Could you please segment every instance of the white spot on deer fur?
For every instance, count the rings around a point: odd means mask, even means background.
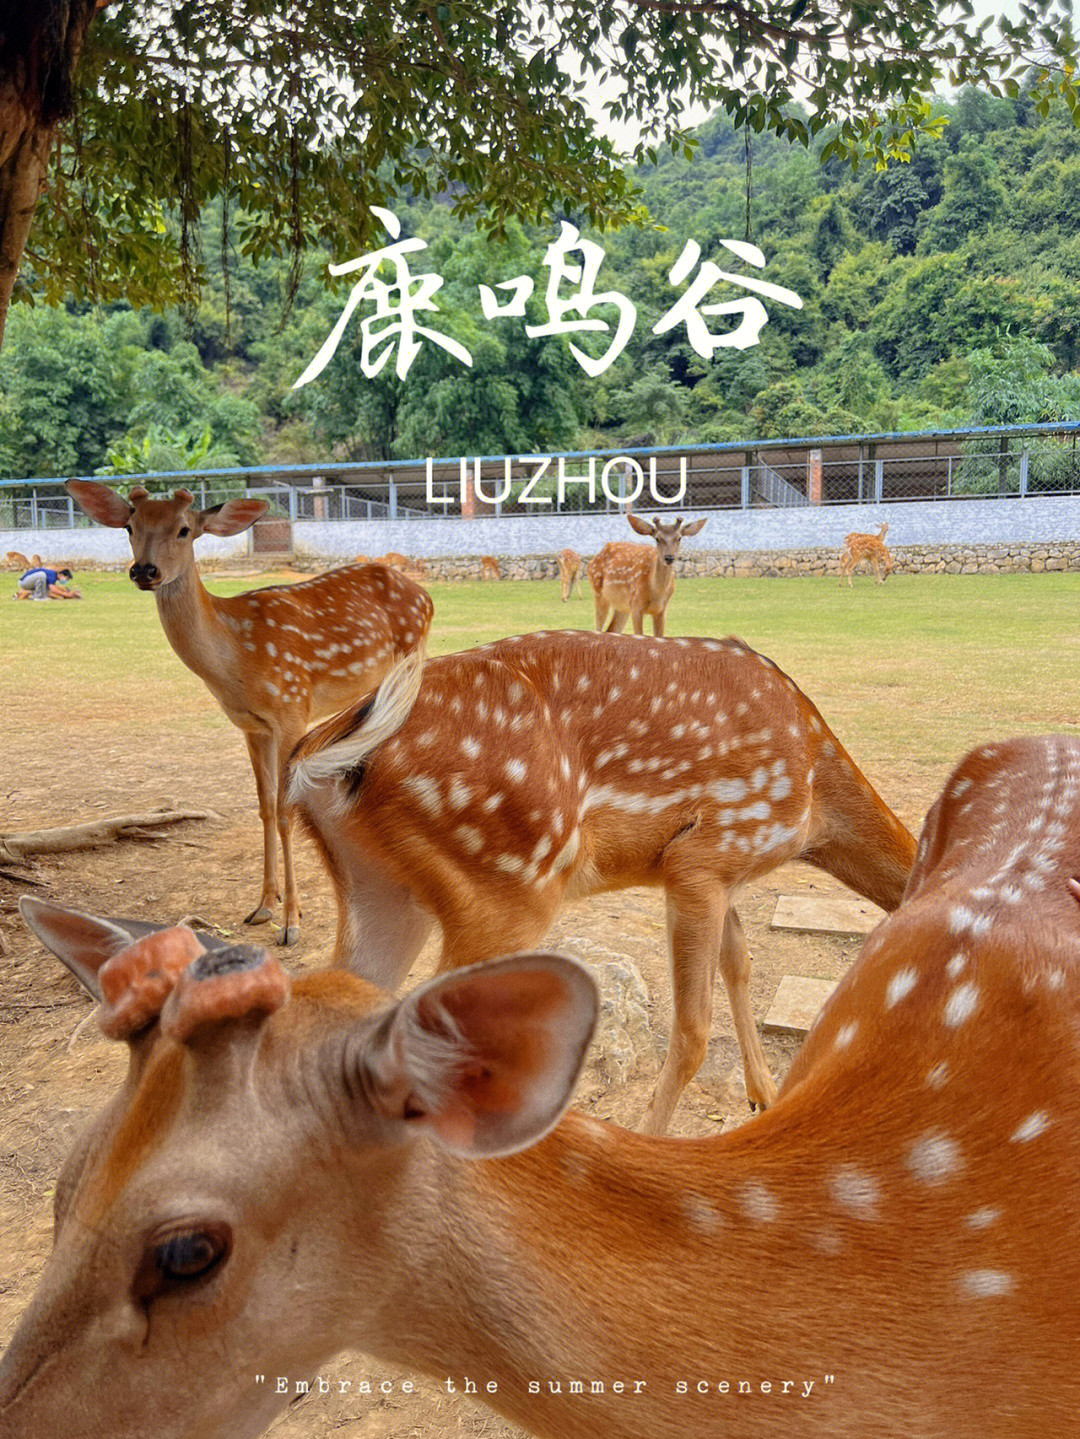
[[[1016,1130],[1011,1136],[1011,1142],[1018,1143],[1027,1143],[1041,1135],[1050,1126],[1050,1120],[1045,1111],[1037,1111],[1028,1117]]]
[[[437,781],[427,776],[409,776],[402,781],[403,787],[415,795],[422,808],[431,815],[438,815],[443,809]]]
[[[938,1184],[959,1170],[964,1166],[957,1144],[951,1138],[939,1132],[930,1132],[923,1136],[912,1146],[907,1158],[907,1166],[915,1178],[926,1184]]]
[[[829,1181],[828,1188],[835,1203],[862,1219],[876,1219],[876,1209],[880,1196],[880,1190],[876,1180],[853,1165],[844,1165]]]
[[[264,683],[264,687],[273,697],[280,697],[281,692],[277,685],[270,680],[266,680]]]
[[[429,747],[435,743],[438,737],[435,731],[427,731],[416,737],[415,744],[418,747]]]
[[[954,798],[960,798],[971,786],[971,779],[964,778],[955,783],[952,790],[952,794]]]
[[[944,1012],[945,1023],[951,1027],[957,1027],[964,1023],[974,1012],[979,1002],[979,991],[975,984],[968,982],[958,987],[948,999]]]
[[[505,764],[504,769],[506,774],[511,781],[520,782],[525,779],[527,771],[526,765],[520,759],[512,759]]]
[[[496,869],[509,874],[515,874],[525,870],[525,861],[519,856],[507,854],[502,854],[495,858],[494,865]]]
[[[472,853],[479,853],[484,846],[484,838],[481,832],[473,826],[463,825],[455,829],[454,834],[468,851]]]
[[[551,872],[553,876],[574,863],[580,847],[580,830],[575,827],[562,847],[552,861]]]
[[[510,686],[507,692],[507,697],[510,703],[515,704],[519,703],[522,699],[524,695],[524,691],[522,685],[515,681]]]
[[[778,1210],[777,1201],[764,1185],[754,1181],[746,1184],[741,1188],[740,1199],[741,1207],[748,1218],[760,1222],[771,1222],[776,1219]]]
[[[967,964],[967,956],[962,953],[957,953],[950,959],[946,965],[946,973],[952,979],[957,979]]]
[[[482,751],[482,746],[478,740],[471,736],[466,736],[461,743],[461,749],[469,758],[478,759]]]
[[[983,914],[977,914],[964,906],[954,906],[950,913],[949,920],[949,928],[954,933],[960,933],[969,932],[975,939],[987,934],[993,925],[991,916]]]
[[[1064,986],[1065,980],[1065,972],[1057,968],[1050,970],[1046,977],[1047,986],[1052,990],[1059,990]]]
[[[858,1029],[858,1021],[853,1021],[839,1028],[834,1043],[836,1048],[843,1049],[850,1045],[856,1034]]]
[[[448,795],[448,802],[453,810],[460,810],[466,807],[474,795],[471,787],[463,783],[459,778],[455,777],[449,786]]]
[[[714,1233],[723,1227],[726,1222],[716,1205],[694,1193],[685,1193],[680,1201],[684,1216],[690,1227],[704,1233]]]
[[[890,981],[887,988],[885,1003],[887,1008],[892,1008],[910,993],[918,981],[919,975],[915,969],[908,967],[897,972]]]
[[[504,795],[502,792],[496,792],[485,799],[483,803],[482,808],[485,813],[492,813],[503,803]]]
[[[996,1270],[984,1269],[968,1271],[960,1277],[960,1286],[964,1293],[972,1297],[997,1297],[1009,1293],[1012,1288],[1012,1278],[1007,1272]]]
[[[998,1208],[992,1207],[984,1207],[975,1211],[967,1217],[966,1222],[969,1227],[975,1229],[987,1228],[999,1219],[1002,1211]]]

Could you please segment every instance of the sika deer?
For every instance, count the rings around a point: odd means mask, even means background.
[[[748,1126],[705,1140],[660,1141],[572,1113],[547,1133],[569,1095],[596,1009],[590,984],[570,961],[533,954],[439,977],[399,1003],[343,972],[308,975],[288,991],[271,960],[245,969],[191,954],[191,938],[174,930],[109,960],[101,972],[104,1024],[132,1050],[128,1082],[69,1158],[57,1187],[55,1251],[0,1369],[0,1426],[6,1439],[254,1439],[289,1401],[272,1376],[308,1377],[346,1345],[445,1383],[478,1382],[484,1402],[542,1439],[895,1439],[1055,1439],[1072,1433],[1080,1400],[1076,1299],[1080,1280],[1080,914],[1075,877],[1080,846],[1080,744],[1065,738],[990,746],[964,761],[931,814],[906,902],[877,928],[807,1040],[772,1110]],[[38,902],[27,916],[55,951],[94,974],[111,948],[67,937],[65,919]]]
[[[631,617],[635,634],[643,634],[644,615],[652,615],[654,634],[659,637],[664,634],[666,610],[674,592],[675,582],[674,566],[683,538],[697,534],[707,522],[704,518],[687,525],[680,517],[669,525],[661,520],[645,521],[629,512],[626,519],[638,534],[653,536],[656,548],[625,542],[609,542],[588,564],[588,575],[593,588],[597,631],[604,630],[609,613],[613,612],[607,631],[620,634]]]
[[[893,567],[891,554],[883,540],[889,528],[888,523],[882,523],[877,535],[853,532],[847,535],[840,555],[840,584],[847,576],[849,587],[852,587],[852,573],[858,564],[867,561],[872,564],[878,583],[884,583]]]
[[[734,640],[658,640],[567,631],[529,635],[432,660],[423,671],[412,661],[389,676],[376,697],[312,730],[292,757],[290,795],[323,854],[335,885],[339,919],[334,961],[391,990],[402,982],[436,919],[442,929],[441,971],[531,946],[543,938],[564,901],[631,886],[663,886],[667,902],[674,1010],[669,1050],[644,1126],[661,1132],[707,1050],[716,959],[728,988],[751,1104],[767,1105],[775,1095],[748,1001],[749,953],[732,901],[739,888],[794,858],[808,859],[889,910],[898,904],[914,857],[915,841],[859,771],[809,701],[773,663]]]
[[[133,489],[128,500],[103,484],[72,479],[66,486],[83,510],[102,525],[128,530],[135,558],[129,576],[140,589],[154,592],[165,635],[180,659],[202,679],[231,721],[243,731],[255,777],[264,835],[263,891],[246,924],[268,922],[278,898],[277,844],[280,840],[284,872],[284,924],[280,940],[287,945],[297,939],[300,914],[291,850],[291,822],[281,794],[285,760],[312,720],[325,716],[377,684],[396,660],[425,643],[434,609],[428,595],[411,581],[380,565],[341,567],[294,585],[278,585],[224,599],[207,593],[196,570],[193,543],[201,534],[230,535],[242,532],[265,512],[266,501],[238,499],[204,510],[195,509],[193,493],[181,488],[170,498],[151,498],[142,486]]]
[[[564,603],[571,598],[576,583],[579,598],[584,598],[581,584],[582,559],[573,549],[565,548],[558,553],[557,558],[561,583],[561,598]]]

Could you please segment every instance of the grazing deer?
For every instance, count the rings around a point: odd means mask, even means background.
[[[25,555],[20,552],[14,551],[9,551],[6,555],[6,564],[8,568],[15,569],[23,573],[31,567],[30,562]]]
[[[846,575],[850,587],[852,587],[852,574],[857,564],[868,561],[872,564],[878,583],[884,583],[893,567],[892,557],[888,548],[884,543],[884,537],[889,528],[888,523],[882,523],[877,535],[854,532],[847,535],[840,556],[840,585]]]
[[[898,905],[914,856],[914,839],[855,766],[812,704],[772,662],[735,640],[656,640],[567,631],[527,635],[430,661],[405,663],[390,675],[376,697],[312,730],[292,756],[290,794],[327,863],[336,891],[339,919],[334,961],[391,990],[402,982],[436,919],[442,929],[441,971],[539,943],[565,901],[635,885],[664,887],[675,1004],[668,1053],[644,1124],[661,1132],[708,1048],[717,957],[731,1003],[751,1104],[766,1106],[775,1096],[748,997],[749,953],[732,901],[739,888],[797,857],[817,864],[887,910]]]
[[[297,584],[268,587],[225,599],[208,593],[199,578],[192,544],[202,533],[226,536],[242,532],[266,511],[266,501],[239,498],[205,510],[195,509],[193,493],[181,488],[170,498],[151,498],[143,487],[134,488],[127,499],[101,483],[73,480],[66,487],[89,517],[104,525],[128,530],[134,557],[129,576],[140,589],[154,592],[165,635],[181,660],[203,680],[230,720],[243,731],[255,777],[264,835],[263,887],[259,902],[245,923],[268,922],[278,898],[277,844],[280,840],[284,874],[284,923],[280,940],[287,945],[297,939],[300,914],[291,850],[291,819],[283,802],[284,769],[288,754],[312,721],[333,712],[379,682],[396,660],[425,643],[434,607],[425,591],[381,565],[341,567]]]
[[[664,635],[666,609],[676,588],[674,566],[683,538],[697,534],[707,522],[704,518],[686,525],[680,517],[669,525],[662,520],[644,521],[631,512],[626,517],[636,533],[652,536],[656,548],[625,542],[609,542],[588,564],[588,576],[593,587],[597,630],[604,630],[609,613],[613,612],[607,631],[620,634],[631,617],[635,634],[644,633],[644,615],[652,615],[654,635]]]
[[[875,930],[803,1045],[775,1106],[751,1124],[708,1139],[664,1141],[571,1113],[549,1130],[570,1094],[596,1010],[584,972],[557,956],[529,954],[438,977],[399,1003],[340,971],[288,982],[269,958],[200,955],[187,932],[173,930],[114,955],[116,935],[71,937],[63,913],[23,901],[39,934],[104,993],[103,1026],[131,1049],[128,1081],[69,1158],[57,1185],[54,1253],[0,1368],[0,1413],[5,1439],[231,1439],[259,1434],[323,1362],[346,1346],[461,1388],[469,1378],[488,1405],[541,1439],[841,1439],[1053,1439],[1073,1433],[1080,1401],[1076,1299],[1080,1284],[1080,954],[1080,744],[1067,738],[989,746],[961,764],[932,812],[905,904]]]
[[[583,598],[581,583],[582,559],[573,549],[565,548],[558,553],[557,559],[561,583],[561,598],[564,603],[571,598],[576,582],[579,598]]]
[[[490,555],[485,555],[481,557],[481,580],[493,580],[498,581],[501,577],[501,571],[498,559]]]

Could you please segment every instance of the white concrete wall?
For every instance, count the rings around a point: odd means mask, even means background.
[[[893,546],[935,544],[1044,542],[1080,537],[1080,496],[1042,496],[1030,498],[820,506],[791,509],[728,510],[708,512],[708,523],[688,548],[729,551],[798,549],[824,545],[839,547],[849,531],[875,531],[881,523],[889,523],[888,543]],[[293,528],[295,550],[299,556],[340,560],[362,553],[374,557],[391,550],[422,557],[491,554],[504,557],[551,553],[567,545],[586,555],[597,552],[608,540],[634,539],[624,515],[539,515],[403,521],[297,522]]]
[[[689,548],[730,551],[767,550],[786,551],[823,545],[838,547],[851,530],[871,531],[888,521],[890,546],[935,544],[1047,542],[1080,537],[1080,496],[1043,496],[1027,498],[850,505],[708,512],[708,523]],[[608,540],[634,538],[623,514],[532,515],[401,521],[300,521],[293,525],[294,550],[300,558],[341,561],[362,553],[375,557],[390,550],[423,557],[491,554],[506,557],[552,553],[567,545],[586,555],[597,552]],[[97,526],[92,528],[0,531],[0,558],[10,549],[53,559],[125,565],[131,560],[126,533]],[[224,539],[205,535],[198,541],[197,554],[206,559],[239,559],[252,553],[250,532]]]
[[[37,552],[47,564],[70,562],[75,569],[80,562],[128,567],[132,558],[128,536],[123,529],[113,529],[95,525],[91,528],[53,528],[33,530],[0,530],[0,563],[8,551],[17,551],[30,558]],[[196,553],[200,558],[217,560],[244,557],[251,553],[251,532],[245,532],[237,536],[222,538],[207,535],[199,539]]]

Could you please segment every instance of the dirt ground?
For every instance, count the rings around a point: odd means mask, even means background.
[[[176,826],[160,844],[128,841],[14,870],[0,877],[0,935],[4,951],[0,989],[0,1348],[6,1343],[30,1298],[50,1248],[52,1191],[58,1170],[77,1132],[119,1081],[124,1061],[122,1046],[105,1041],[88,1017],[93,1008],[71,977],[28,934],[14,909],[19,892],[42,894],[90,911],[171,920],[191,915],[232,930],[258,898],[262,846],[252,778],[240,735],[226,727],[210,767],[200,736],[170,733],[167,744],[151,750],[126,738],[140,729],[140,715],[67,714],[59,722],[21,726],[11,717],[3,741],[4,829],[19,830],[166,805],[214,809],[221,820]],[[648,1036],[631,1079],[611,1084],[595,1061],[583,1077],[576,1103],[586,1111],[633,1127],[643,1113],[666,1041],[669,1007],[663,909],[659,893],[639,890],[594,900],[561,914],[551,938],[552,944],[587,959],[628,959],[640,969],[649,993]],[[506,1439],[519,1433],[471,1401],[447,1397],[433,1379],[398,1375],[352,1354],[327,1367],[327,1378],[414,1379],[418,1393],[373,1397],[309,1397],[293,1408],[271,1431],[279,1439],[314,1439],[340,1433],[351,1439],[407,1439],[467,1435]],[[804,866],[789,866],[746,894],[739,907],[755,958],[752,998],[760,1022],[784,973],[836,978],[859,951],[857,940],[812,937],[768,930],[777,894],[841,890],[832,879]],[[749,1121],[741,1068],[726,1000],[719,994],[708,1062],[681,1102],[671,1132],[682,1135],[706,1134]],[[328,956],[334,918],[329,884],[312,849],[301,840],[297,865],[304,912],[300,944],[292,951],[278,951],[293,970],[316,966]],[[894,768],[874,773],[874,781],[914,829],[945,776]],[[783,1078],[796,1048],[794,1040],[765,1035],[765,1050],[775,1078]],[[429,946],[411,979],[431,971]],[[269,944],[274,934],[265,927],[255,932]]]

